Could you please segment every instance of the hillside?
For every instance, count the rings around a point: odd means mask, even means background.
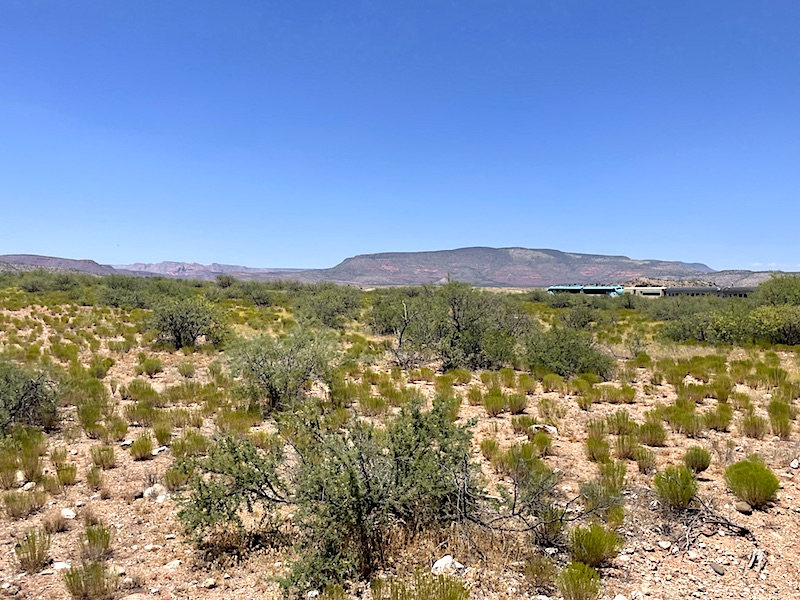
[[[40,268],[51,271],[81,272],[99,275],[115,273],[142,276],[158,276],[189,279],[212,280],[222,274],[231,275],[239,279],[263,281],[289,279],[307,283],[326,282],[363,286],[411,285],[442,282],[448,278],[485,287],[542,287],[559,284],[624,283],[640,279],[682,282],[702,282],[720,285],[755,285],[769,278],[770,272],[757,272],[745,270],[715,271],[705,264],[658,260],[641,260],[620,256],[572,253],[545,249],[472,247],[449,250],[418,252],[396,252],[356,255],[328,269],[296,269],[260,268],[214,263],[209,265],[172,261],[109,266],[90,260],[78,260],[22,254],[0,256],[0,271],[16,271]]]

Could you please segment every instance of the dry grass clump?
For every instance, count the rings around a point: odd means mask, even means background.
[[[20,566],[25,572],[33,574],[42,570],[50,560],[49,553],[51,542],[50,535],[46,530],[29,529],[25,534],[23,540],[16,544],[14,550]]]

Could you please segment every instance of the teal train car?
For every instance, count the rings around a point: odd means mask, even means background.
[[[619,296],[624,293],[624,287],[620,285],[555,285],[547,288],[548,294],[565,293],[595,295],[605,295],[613,297]]]

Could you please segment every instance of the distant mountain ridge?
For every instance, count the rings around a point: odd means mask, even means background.
[[[564,252],[550,249],[470,247],[461,249],[415,252],[393,252],[357,255],[327,269],[297,269],[259,268],[213,263],[209,265],[183,262],[137,263],[126,265],[104,265],[92,260],[78,260],[22,254],[0,255],[0,271],[16,271],[40,268],[52,271],[82,272],[96,275],[119,274],[212,280],[223,273],[244,280],[269,281],[283,279],[309,283],[328,282],[366,287],[375,286],[412,285],[443,282],[449,278],[479,286],[529,288],[561,284],[622,283],[645,278],[673,281],[704,281],[718,285],[754,285],[769,278],[772,272],[757,272],[744,270],[716,271],[704,264],[673,261],[632,259],[628,257]]]

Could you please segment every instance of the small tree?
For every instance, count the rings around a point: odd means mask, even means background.
[[[225,330],[222,318],[214,307],[206,300],[196,297],[168,300],[154,310],[152,325],[159,335],[161,341],[172,345],[177,349],[185,347],[195,347],[200,337],[205,337],[207,341],[216,346],[222,342],[225,336]]]
[[[262,336],[241,342],[232,349],[231,367],[234,373],[242,375],[253,391],[265,404],[265,408],[269,410],[292,403],[302,397],[305,386],[313,380],[325,379],[334,356],[332,345],[326,337],[302,329],[284,337],[277,338]]]
[[[0,361],[0,432],[4,432],[13,424],[40,426],[47,428],[54,427],[57,422],[56,400],[58,396],[58,386],[45,372],[32,372],[13,363],[5,361]]]

